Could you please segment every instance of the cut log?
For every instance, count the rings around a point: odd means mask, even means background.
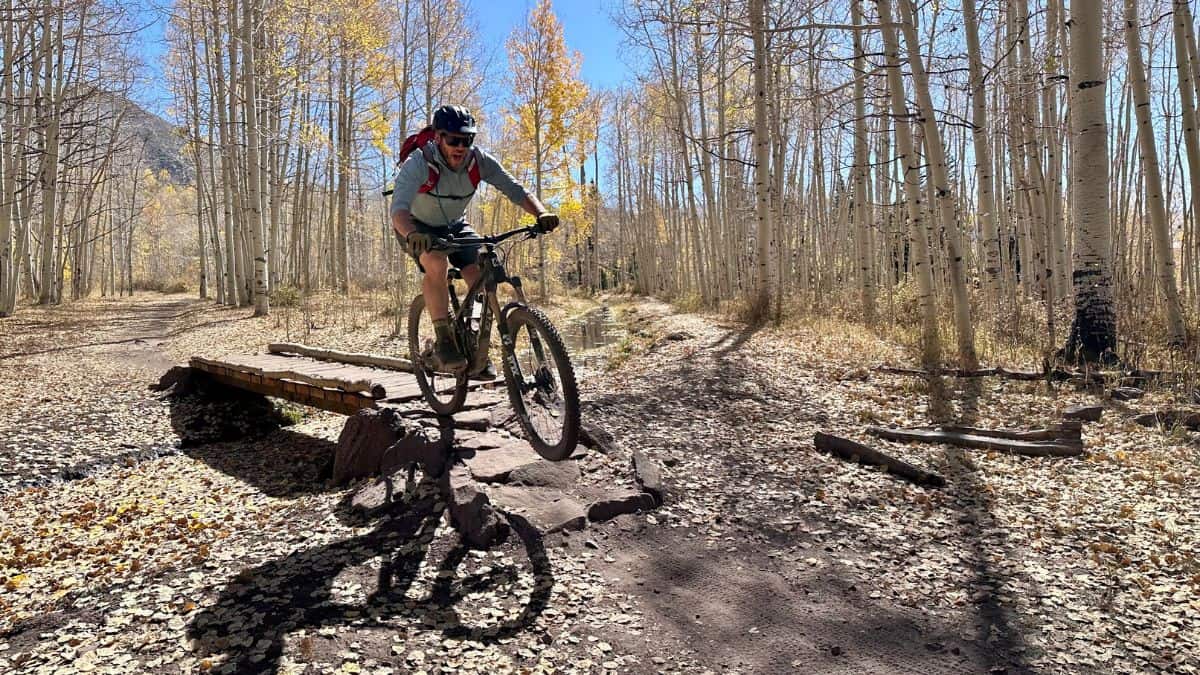
[[[1083,449],[1081,444],[1045,441],[1032,441],[1016,440],[949,431],[910,429],[893,429],[878,427],[868,427],[867,432],[872,435],[889,440],[910,442],[945,443],[963,447],[992,450],[1002,452],[1032,456],[1073,456],[1082,454]]]
[[[379,399],[386,397],[386,390],[383,386],[366,379],[348,380],[324,377],[317,375],[289,370],[268,369],[245,364],[232,364],[193,356],[189,364],[201,370],[224,368],[247,372],[273,380],[289,380],[320,387],[355,393],[368,393],[372,398]]]
[[[937,474],[929,472],[870,447],[851,440],[818,431],[814,436],[814,446],[819,450],[827,452],[846,460],[867,465],[884,467],[888,472],[905,478],[917,484],[941,487],[945,485],[945,479]]]
[[[411,361],[407,359],[363,353],[348,352],[312,347],[300,344],[290,343],[270,343],[268,347],[268,352],[274,354],[292,354],[320,360],[345,364],[369,366],[412,373],[412,366]]]
[[[1167,409],[1138,415],[1134,418],[1137,423],[1143,426],[1159,426],[1168,427],[1181,426],[1194,431],[1200,431],[1200,411],[1184,409]]]

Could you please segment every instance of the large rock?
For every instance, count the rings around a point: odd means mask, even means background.
[[[489,489],[492,502],[497,508],[523,517],[543,534],[547,534],[562,530],[580,530],[587,526],[587,511],[584,505],[572,497],[552,488],[504,486],[497,486]]]
[[[354,479],[390,473],[398,468],[414,463],[420,464],[427,474],[435,476],[443,473],[453,437],[453,430],[449,427],[430,427],[401,416],[392,408],[364,410],[348,418],[339,438],[334,460],[333,477],[334,484],[341,484]]]
[[[635,450],[632,454],[632,460],[635,479],[642,490],[652,496],[656,506],[662,505],[664,501],[664,492],[662,480],[662,471],[660,466],[639,450]]]
[[[508,483],[513,485],[567,489],[575,485],[581,477],[581,472],[577,461],[565,461],[551,462],[544,459],[539,459],[533,462],[525,464],[512,470],[508,477]]]
[[[600,522],[612,519],[620,515],[652,510],[657,505],[653,496],[648,493],[631,491],[596,500],[588,507],[587,514],[588,520],[592,522]]]
[[[587,447],[607,455],[611,455],[615,453],[617,449],[617,444],[615,438],[607,431],[591,422],[583,421],[580,426],[580,433],[579,438],[581,443]]]
[[[517,468],[539,461],[545,461],[523,440],[511,440],[505,445],[498,448],[481,450],[476,452],[471,456],[464,456],[464,461],[476,480],[489,483],[502,482],[509,480],[510,473]]]
[[[508,534],[509,527],[492,504],[487,494],[481,491],[464,466],[454,464],[443,476],[443,489],[447,497],[447,510],[451,524],[460,534],[469,548],[485,549],[504,538]]]

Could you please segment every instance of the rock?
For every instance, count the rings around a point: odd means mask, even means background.
[[[485,549],[507,536],[509,529],[508,525],[500,516],[487,495],[479,489],[464,466],[455,464],[443,476],[443,490],[447,496],[447,509],[451,524],[460,534],[468,547],[476,549]]]
[[[1143,390],[1133,387],[1123,386],[1112,389],[1111,398],[1120,401],[1128,401],[1141,398],[1146,394]]]
[[[667,341],[683,341],[693,338],[692,334],[685,331],[675,331],[665,335],[663,339]]]
[[[389,473],[399,467],[418,462],[427,474],[434,476],[443,473],[453,434],[451,428],[436,429],[423,426],[417,421],[406,419],[390,408],[362,410],[348,419],[340,435],[335,455],[332,480],[337,485],[353,479]]]
[[[1095,422],[1100,420],[1103,410],[1102,406],[1090,405],[1077,405],[1066,409],[1063,414],[1064,419]]]
[[[504,486],[497,486],[488,490],[493,503],[499,509],[516,514],[524,518],[544,535],[563,530],[581,530],[587,526],[587,511],[584,505],[571,497],[551,488]]]
[[[488,430],[491,426],[491,417],[492,413],[490,409],[477,409],[458,413],[454,415],[453,420],[454,428],[459,429],[477,431],[483,432]]]
[[[613,436],[605,430],[589,422],[584,421],[581,424],[579,437],[582,444],[591,449],[593,449],[608,455],[613,454],[617,448],[616,442]]]
[[[644,492],[627,492],[593,502],[588,508],[587,513],[588,520],[592,522],[600,522],[608,520],[620,515],[652,510],[656,507],[656,502],[653,496]]]
[[[662,481],[662,472],[660,466],[639,450],[635,450],[632,455],[633,468],[635,479],[642,490],[652,496],[656,506],[662,506],[664,499],[664,491]]]
[[[517,468],[540,461],[545,461],[524,441],[515,441],[509,440],[507,446],[475,452],[473,456],[464,458],[465,463],[475,480],[488,483],[505,482],[509,480],[510,473]]]
[[[456,444],[456,448],[472,450],[484,450],[502,447],[513,442],[511,438],[507,438],[498,434],[488,432],[474,434],[470,433],[461,435],[457,440]]]
[[[510,472],[507,482],[514,485],[545,487],[552,487],[562,489],[570,488],[580,479],[581,473],[578,463],[574,461],[563,461],[553,462],[542,459],[517,467]]]

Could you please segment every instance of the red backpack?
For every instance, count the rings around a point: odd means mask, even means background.
[[[436,138],[436,131],[432,125],[428,125],[418,132],[407,137],[402,144],[397,165],[397,172],[400,167],[414,151],[420,149],[423,155],[428,168],[428,176],[426,182],[418,189],[418,193],[431,193],[435,188],[439,179],[440,171],[434,157],[434,149],[432,145]],[[481,181],[478,159],[476,148],[472,147],[468,160],[468,175],[474,190]],[[385,197],[393,193],[394,181],[382,192]]]

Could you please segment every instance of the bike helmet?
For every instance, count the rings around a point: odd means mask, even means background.
[[[436,130],[452,133],[473,134],[477,132],[475,119],[471,112],[464,107],[456,105],[446,105],[438,108],[433,117],[433,125]]]

